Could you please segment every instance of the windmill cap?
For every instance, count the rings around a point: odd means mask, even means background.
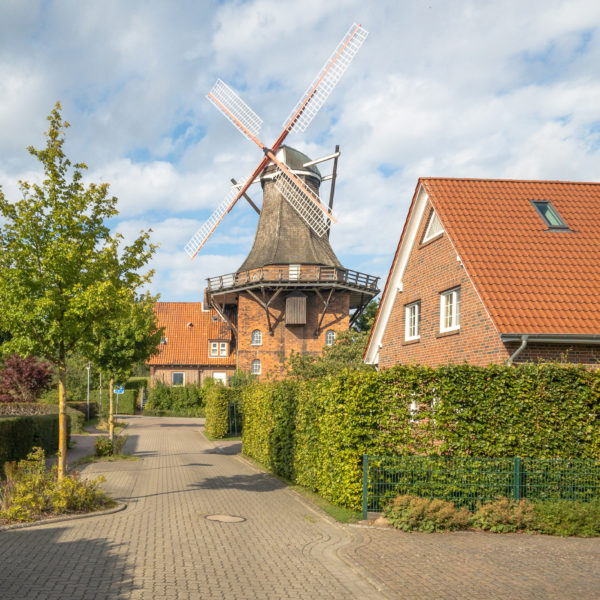
[[[294,174],[301,175],[312,176],[318,179],[319,183],[322,181],[322,174],[316,165],[311,165],[305,168],[304,164],[313,160],[302,152],[289,146],[283,145],[276,152],[277,159],[284,163]],[[270,171],[268,166],[263,173],[263,175]]]

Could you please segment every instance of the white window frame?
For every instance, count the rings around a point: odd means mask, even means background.
[[[442,333],[452,331],[460,330],[460,287],[457,287],[440,294],[440,332]]]
[[[260,360],[258,359],[254,359],[251,364],[251,374],[254,375],[261,375],[262,373],[262,365]]]
[[[334,345],[336,337],[335,331],[333,330],[328,330],[325,335],[325,344],[326,346],[330,346]]]
[[[219,342],[219,356],[222,357],[226,357],[228,353],[228,343],[226,342]]]
[[[442,234],[444,231],[443,227],[439,218],[434,210],[432,210],[422,241],[422,243],[425,243],[432,239],[433,239]],[[432,233],[433,225],[435,223],[439,224],[439,229],[438,229]]]
[[[293,280],[292,281],[301,279],[300,278],[301,272],[301,264],[290,264],[289,267],[289,280]]]
[[[185,372],[171,372],[171,385],[174,386],[185,386]],[[173,381],[173,377],[174,375],[178,375],[181,374],[182,376],[182,383],[180,384],[175,384]]]
[[[218,357],[219,355],[219,342],[210,342],[210,349],[209,353],[210,357]]]
[[[254,346],[262,346],[262,332],[258,329],[257,329],[252,332],[251,337],[251,345]]]
[[[405,341],[420,339],[420,320],[421,318],[420,301],[416,301],[406,305],[405,308]]]

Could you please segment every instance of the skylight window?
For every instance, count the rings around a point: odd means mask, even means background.
[[[568,230],[569,228],[549,201],[532,201],[538,213],[542,218],[550,230]]]
[[[422,243],[424,243],[440,235],[444,231],[441,223],[436,213],[432,210],[427,227],[423,236]]]

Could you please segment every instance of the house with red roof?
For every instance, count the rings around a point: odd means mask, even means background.
[[[227,384],[229,379],[235,372],[236,360],[235,348],[232,347],[232,328],[212,309],[205,309],[202,302],[157,302],[154,309],[156,314],[158,327],[164,328],[164,333],[159,346],[159,352],[149,359],[151,387],[158,381],[170,385],[180,385],[202,383],[207,378],[212,378]]]
[[[396,252],[364,357],[366,362],[384,368],[400,363],[417,363],[433,366],[464,363],[483,366],[493,363],[515,363],[529,361],[560,361],[596,366],[600,365],[600,183],[438,178],[421,178],[418,182]]]

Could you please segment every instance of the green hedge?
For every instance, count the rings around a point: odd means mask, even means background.
[[[0,476],[3,472],[3,466],[5,462],[19,460],[26,457],[34,446],[41,446],[47,455],[55,453],[58,448],[58,414],[42,414],[28,416],[0,417]],[[66,420],[70,420],[69,414]]]
[[[597,458],[600,448],[600,372],[577,367],[551,364],[527,365],[517,367],[495,366],[486,367],[450,366],[435,369],[421,366],[399,366],[382,372],[350,371],[337,375],[303,382],[283,381],[246,386],[243,392],[243,452],[279,474],[317,492],[334,503],[357,510],[360,506],[362,487],[362,454],[389,455],[405,454],[488,457],[571,458]]]
[[[50,405],[38,403],[23,403],[16,402],[12,403],[0,403],[0,417],[7,416],[27,416],[53,414],[58,414],[59,409],[58,405]],[[79,405],[76,403],[67,403],[66,412],[69,418],[69,429],[70,433],[82,433],[85,421],[85,414],[73,407]]]
[[[113,401],[115,414],[126,415],[134,415],[136,410],[137,390],[133,389],[125,389],[123,394],[113,394]],[[107,418],[109,411],[109,394],[108,390],[103,390],[102,408],[101,415],[103,419]],[[97,398],[98,395],[98,390],[95,390],[94,393]]]
[[[152,416],[170,416],[205,417],[206,393],[204,388],[199,385],[190,384],[183,386],[168,386],[158,382],[150,391],[147,403],[144,409],[144,414]]]
[[[239,390],[225,387],[221,384],[213,384],[206,387],[206,422],[205,427],[208,434],[214,438],[222,438],[226,437],[229,431],[229,403],[238,403],[239,395]]]

